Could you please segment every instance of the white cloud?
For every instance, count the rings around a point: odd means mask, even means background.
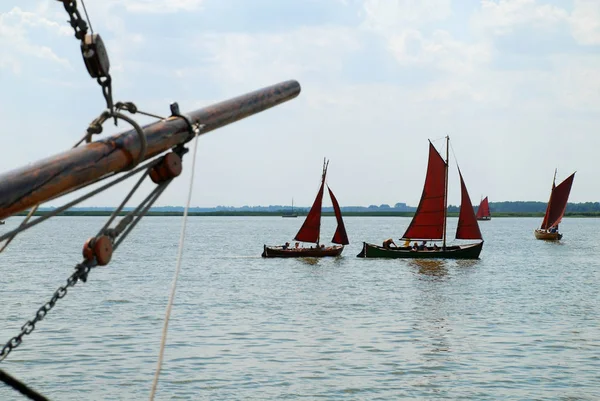
[[[0,68],[9,68],[15,73],[20,72],[22,67],[22,56],[30,56],[51,61],[68,68],[71,64],[64,58],[59,57],[50,47],[39,44],[40,40],[31,38],[31,28],[39,29],[51,35],[65,36],[71,34],[69,27],[62,26],[56,22],[46,18],[36,13],[28,12],[24,11],[18,7],[14,7],[10,11],[0,14],[0,46],[3,50],[0,54]]]
[[[131,12],[150,13],[172,13],[182,11],[194,11],[200,8],[204,0],[140,0],[130,1],[132,0],[125,2],[126,9]]]
[[[502,0],[498,1],[488,0],[482,0],[480,10],[474,14],[473,21],[474,25],[479,31],[490,32],[496,35],[504,35],[512,33],[516,27],[523,26],[527,26],[537,28],[547,28],[553,26],[558,23],[567,21],[568,16],[568,12],[564,9],[548,4],[541,4],[534,0]]]
[[[596,0],[575,0],[573,12],[570,17],[570,22],[573,36],[580,44],[587,45],[600,45],[600,1]]]
[[[469,44],[456,40],[446,31],[436,30],[429,39],[424,37],[422,33],[416,30],[408,29],[400,33],[391,35],[388,39],[390,49],[396,59],[401,65],[430,66],[436,69],[458,74],[468,74],[490,61],[491,57],[491,49],[487,43]]]
[[[209,67],[219,80],[237,82],[263,80],[276,81],[278,76],[284,79],[301,76],[321,77],[328,76],[343,69],[345,60],[344,56],[360,49],[361,43],[356,33],[349,29],[340,27],[304,27],[293,31],[279,34],[247,33],[206,34],[199,37],[195,41],[200,54],[206,55]],[[176,70],[179,76],[185,75],[185,70]]]
[[[378,31],[397,30],[407,23],[417,24],[446,19],[451,15],[451,0],[365,0],[363,5],[364,19],[363,27]]]

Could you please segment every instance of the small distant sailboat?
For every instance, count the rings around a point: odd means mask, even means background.
[[[491,215],[489,207],[488,199],[487,195],[480,203],[476,216],[477,220],[482,221],[492,220],[491,219]]]
[[[294,213],[294,209],[293,198],[292,199],[291,212],[284,212],[284,215],[283,213],[282,217],[289,218],[294,218],[298,217],[298,214],[296,213]]]
[[[483,240],[469,195],[459,168],[459,174],[461,186],[461,203],[455,239],[481,240],[481,242],[463,245],[446,246],[447,211],[448,175],[448,155],[449,137],[446,135],[446,161],[429,141],[429,157],[426,177],[421,199],[414,216],[401,240],[406,240],[408,245],[412,240],[431,241],[443,240],[442,248],[436,245],[427,247],[423,245],[415,247],[405,246],[391,246],[391,239],[384,241],[383,246],[363,242],[363,249],[356,257],[371,258],[393,258],[478,259],[483,246]]]
[[[282,246],[270,246],[264,245],[263,250],[262,257],[314,257],[339,256],[342,252],[344,248],[349,242],[345,228],[339,204],[331,189],[327,186],[337,221],[337,227],[331,242],[339,245],[335,245],[326,247],[320,244],[320,232],[322,208],[322,201],[328,165],[328,161],[324,160],[321,185],[315,200],[303,224],[293,240],[310,243],[315,243],[316,247],[305,248],[297,246],[291,248],[288,243]]]
[[[560,240],[563,235],[558,232],[559,225],[565,213],[568,200],[574,178],[575,172],[568,177],[557,186],[555,185],[556,175],[556,169],[555,171],[550,198],[546,210],[545,216],[539,229],[534,230],[535,239],[548,240]]]

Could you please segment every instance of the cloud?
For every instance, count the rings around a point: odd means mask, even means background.
[[[125,3],[125,7],[129,12],[146,13],[173,13],[181,11],[194,11],[200,8],[204,0],[137,0],[135,1],[128,1]]]
[[[23,63],[23,57],[32,57],[50,61],[66,68],[71,68],[70,64],[68,60],[59,56],[48,46],[40,44],[48,35],[52,36],[65,36],[71,34],[70,27],[61,25],[36,13],[24,11],[18,7],[14,7],[10,11],[0,14],[0,46],[3,50],[0,54],[0,68],[4,68],[8,67],[13,73],[20,73]],[[39,33],[46,36],[42,38],[35,35]]]
[[[451,15],[451,0],[364,0],[363,5],[363,12],[364,16],[363,27],[377,31],[397,30],[406,23],[419,24],[446,19]]]
[[[205,65],[219,81],[226,82],[261,81],[274,81],[302,76],[314,79],[328,79],[344,68],[345,56],[359,50],[362,45],[355,31],[343,27],[303,27],[293,31],[281,34],[247,33],[201,34],[194,42],[199,53],[204,55]],[[178,74],[182,75],[181,69]]]
[[[596,0],[575,0],[573,12],[570,17],[570,22],[573,36],[581,45],[600,45],[600,2]]]
[[[428,65],[436,69],[460,75],[472,73],[482,65],[490,61],[491,57],[491,50],[488,44],[484,43],[470,44],[453,39],[449,32],[441,30],[434,31],[430,38],[425,38],[420,31],[408,29],[398,34],[393,34],[388,38],[390,50],[400,65],[421,67]]]
[[[498,1],[488,0],[482,0],[480,10],[474,13],[473,20],[474,25],[479,31],[487,32],[497,35],[506,35],[514,32],[516,28],[525,26],[529,27],[546,29],[567,20],[569,14],[565,9],[548,4],[540,4],[535,0],[502,0]]]

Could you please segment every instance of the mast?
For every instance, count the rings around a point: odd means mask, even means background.
[[[325,187],[324,186],[326,175],[328,163],[328,160],[327,162],[325,157],[324,160],[322,175],[322,183],[321,188]],[[319,247],[320,235],[320,228],[318,234],[317,239],[317,248]],[[319,213],[319,227],[320,227],[321,213]]]
[[[320,236],[321,214],[323,193],[328,162],[324,162],[322,176],[322,181],[319,190],[311,208],[307,215],[303,224],[294,238],[297,241],[315,243],[319,246]]]
[[[447,209],[448,179],[449,157],[449,137],[447,134],[446,138],[447,142],[446,144],[445,177],[444,203],[444,210],[443,233],[443,249],[447,248],[446,247],[446,236],[447,214]]]

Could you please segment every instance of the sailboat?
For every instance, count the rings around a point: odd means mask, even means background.
[[[539,229],[535,229],[534,232],[536,239],[549,240],[559,240],[564,236],[558,232],[558,227],[565,213],[568,199],[574,178],[575,172],[568,177],[557,186],[555,185],[556,175],[556,169],[555,171],[550,198],[548,203],[543,221]]]
[[[300,247],[297,241],[295,247],[290,247],[289,242],[282,246],[270,246],[264,245],[263,250],[262,257],[314,257],[339,256],[342,252],[344,248],[349,242],[338,202],[328,184],[327,187],[333,206],[334,211],[337,221],[337,227],[331,242],[340,245],[335,245],[326,247],[320,243],[320,230],[321,222],[322,202],[327,170],[329,161],[324,160],[321,184],[315,200],[303,224],[293,240],[298,241],[317,244],[308,248]]]
[[[429,155],[427,171],[423,192],[418,207],[412,220],[401,240],[405,240],[407,245],[414,240],[423,241],[420,246],[392,246],[390,240],[384,241],[384,247],[364,242],[362,250],[356,257],[371,258],[425,258],[462,259],[477,259],[483,247],[483,240],[469,195],[459,168],[459,173],[461,185],[461,204],[456,234],[456,239],[469,240],[481,240],[481,242],[463,245],[457,245],[447,246],[446,241],[448,177],[448,155],[449,137],[446,135],[446,161],[441,156],[429,140]],[[437,241],[442,240],[442,246],[425,246],[427,241]]]
[[[488,199],[487,195],[480,203],[476,216],[477,220],[482,221],[492,220],[491,219],[491,215],[489,207]]]
[[[283,212],[285,213],[281,216],[283,217],[294,218],[298,217],[298,214],[296,213],[294,213],[293,199],[292,197],[292,201],[291,212]]]

